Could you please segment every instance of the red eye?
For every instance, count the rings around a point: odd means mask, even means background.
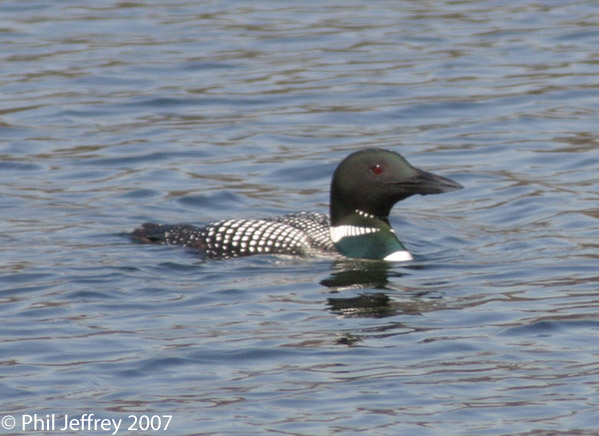
[[[382,174],[384,171],[383,167],[381,165],[377,164],[373,166],[372,165],[371,170],[373,174],[378,175]]]

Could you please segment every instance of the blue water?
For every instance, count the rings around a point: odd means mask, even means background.
[[[7,434],[61,434],[65,416],[82,424],[86,413],[102,419],[124,419],[116,434],[232,435],[595,435],[599,433],[599,134],[599,7],[593,2],[526,2],[505,0],[474,2],[234,2],[56,2],[7,0],[0,3],[0,326],[0,430]],[[443,195],[411,198],[395,207],[390,221],[416,260],[402,264],[265,256],[206,263],[186,249],[133,244],[125,234],[145,221],[202,223],[221,218],[259,217],[304,210],[327,211],[331,171],[348,153],[368,146],[401,151],[414,165],[458,180],[466,189]],[[130,430],[132,415],[140,420],[160,417],[160,429]],[[70,434],[113,434],[115,429],[71,427]],[[48,425],[51,414],[56,416],[55,430]]]

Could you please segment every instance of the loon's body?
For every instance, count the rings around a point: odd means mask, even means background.
[[[302,255],[335,253],[352,258],[375,259],[394,261],[412,260],[412,256],[398,239],[388,220],[389,212],[395,203],[414,194],[426,195],[447,192],[463,188],[459,184],[449,179],[414,168],[405,159],[395,152],[377,149],[366,149],[352,154],[343,160],[333,174],[330,195],[330,216],[321,213],[303,212],[263,219],[233,219],[214,222],[202,227],[184,224],[166,225],[147,223],[133,232],[134,239],[143,243],[153,243],[185,246],[199,250],[209,259],[225,259],[256,254],[279,254]]]

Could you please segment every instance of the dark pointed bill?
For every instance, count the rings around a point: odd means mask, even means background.
[[[437,194],[458,190],[463,188],[462,185],[448,178],[444,177],[415,168],[415,175],[409,179],[396,183],[399,185],[404,185],[413,190],[413,193],[422,195]]]

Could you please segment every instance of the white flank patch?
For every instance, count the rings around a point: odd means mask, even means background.
[[[408,261],[413,260],[413,258],[411,254],[407,251],[403,250],[399,251],[397,251],[390,254],[385,257],[384,260],[389,261]]]
[[[335,244],[345,237],[352,236],[358,236],[362,235],[376,232],[380,230],[379,228],[371,227],[365,227],[346,225],[340,225],[342,226],[330,227],[330,233],[331,239]]]

